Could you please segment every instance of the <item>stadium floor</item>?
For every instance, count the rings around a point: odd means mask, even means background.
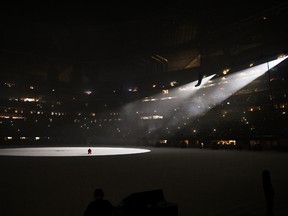
[[[31,157],[23,156],[0,156],[1,175],[0,180],[0,216],[7,216],[25,215],[34,216],[38,215],[47,216],[77,216],[82,215],[89,202],[93,199],[93,192],[95,188],[101,187],[105,193],[105,198],[111,201],[114,206],[118,206],[122,199],[133,193],[158,189],[162,189],[167,202],[178,204],[178,216],[241,216],[246,215],[261,216],[265,215],[265,202],[262,184],[262,171],[266,169],[270,171],[273,186],[275,190],[275,199],[274,216],[282,216],[287,215],[288,193],[288,174],[287,170],[288,160],[288,152],[220,150],[183,148],[149,148],[150,152],[141,154],[115,155],[95,157],[51,157],[35,156]]]

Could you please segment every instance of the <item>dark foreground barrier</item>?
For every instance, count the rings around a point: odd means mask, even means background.
[[[178,214],[178,205],[171,203],[167,202],[164,197],[163,190],[161,189],[156,189],[158,190],[146,191],[142,192],[134,193],[123,199],[119,206],[117,207],[116,208],[116,216],[152,216],[177,216]]]

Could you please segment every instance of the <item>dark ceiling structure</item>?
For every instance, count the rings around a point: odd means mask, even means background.
[[[109,2],[75,2],[15,5],[6,6],[1,8],[1,33],[0,62],[2,71],[40,72],[59,74],[69,70],[75,73],[80,73],[97,82],[106,81],[141,80],[155,76],[161,77],[178,76],[185,74],[196,74],[200,72],[204,74],[213,73],[226,67],[231,67],[246,64],[250,61],[259,61],[287,51],[288,27],[288,3],[284,1],[262,2],[251,4],[240,1],[195,1],[183,1],[159,3],[136,2],[128,4]]]

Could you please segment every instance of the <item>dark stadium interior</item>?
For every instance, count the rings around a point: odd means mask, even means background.
[[[277,1],[259,2],[190,0],[192,1],[160,2],[85,2],[6,3],[0,10],[0,69],[1,73],[0,88],[0,151],[8,147],[93,146],[132,146],[150,148],[165,154],[166,148],[170,155],[171,148],[180,155],[195,151],[203,155],[203,150],[207,152],[206,159],[218,157],[209,153],[222,154],[226,150],[234,153],[261,154],[285,154],[288,150],[288,64],[287,60],[288,20],[288,1]],[[33,165],[31,158],[5,157],[0,155],[1,169],[4,162],[12,166],[15,172],[17,166],[13,160],[23,163],[27,160],[33,171],[38,169]],[[130,186],[114,197],[115,202],[127,195],[140,190],[149,190],[149,187]],[[266,167],[258,164],[243,176],[245,177]],[[271,163],[271,167],[277,174],[281,174],[278,161]],[[174,191],[168,197],[168,201],[179,204],[176,198],[178,194]],[[147,182],[157,189],[161,187],[160,182]],[[89,159],[82,159],[80,168],[86,165]],[[49,159],[39,159],[46,167]],[[120,168],[127,168],[128,164],[123,160]],[[152,151],[152,161],[156,161],[156,153]],[[242,158],[236,162],[237,167],[243,162]],[[4,184],[9,182],[8,177],[0,182]],[[108,172],[103,171],[105,178],[109,178]],[[221,180],[227,175],[221,171]],[[170,185],[167,183],[166,188],[169,195]],[[105,157],[105,163],[112,163]],[[108,196],[113,194],[108,188]],[[12,174],[8,167],[7,175]],[[152,175],[157,178],[155,169]],[[207,165],[211,170],[216,167]],[[150,156],[138,156],[146,159]],[[98,158],[92,164],[102,160]],[[53,174],[61,173],[58,169]],[[283,174],[283,181],[288,177]],[[4,215],[9,212],[5,208]],[[46,176],[42,173],[40,179]],[[88,189],[81,186],[84,191]]]
[[[216,73],[214,78],[224,77],[251,66],[264,63],[286,54],[287,24],[287,2],[270,2],[252,5],[244,4],[240,1],[211,3],[207,1],[181,1],[176,3],[156,4],[141,3],[123,4],[69,3],[53,3],[10,6],[3,7],[1,15],[1,58],[0,63],[2,80],[1,87],[1,143],[13,142],[22,143],[37,139],[37,143],[61,143],[67,141],[84,144],[91,141],[97,142],[100,135],[111,134],[117,141],[119,137],[134,140],[143,140],[141,135],[157,136],[148,128],[167,123],[160,123],[172,117],[162,115],[159,109],[156,117],[153,113],[158,111],[147,105],[151,112],[135,110],[129,113],[129,117],[121,112],[126,105],[147,98],[153,99],[159,93],[168,98],[171,90]],[[202,137],[205,133],[213,139],[247,139],[266,136],[282,139],[287,135],[286,113],[287,105],[286,100],[287,86],[286,60],[256,80],[230,96],[229,107],[226,100],[202,117],[188,122],[179,122],[176,128],[168,134],[161,132],[161,136],[179,140]],[[175,101],[171,100],[166,107],[178,110],[177,114],[179,119],[184,106],[193,105],[191,98],[181,100],[182,106],[177,106]],[[213,119],[223,126],[213,133],[214,126]],[[130,120],[138,125],[133,128],[125,127]],[[243,120],[249,115],[252,120],[243,127]],[[241,107],[246,116],[241,116],[240,111],[234,107]],[[215,118],[224,113],[230,113],[224,118]],[[153,137],[153,142],[160,137]],[[259,128],[267,124],[267,128]]]

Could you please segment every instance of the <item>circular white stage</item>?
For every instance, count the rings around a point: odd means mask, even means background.
[[[118,155],[122,155],[133,154],[146,153],[152,151],[147,149],[133,148],[108,147],[90,147],[91,151],[91,154],[88,154],[88,151],[89,147],[36,147],[34,148],[10,148],[0,149],[0,156],[27,156],[34,157],[32,156],[49,157],[55,157],[78,156],[97,156]]]

